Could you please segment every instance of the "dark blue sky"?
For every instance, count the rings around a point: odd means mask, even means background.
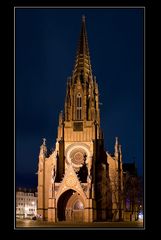
[[[123,158],[123,162],[131,162],[135,161],[140,175],[143,171],[143,116],[144,80],[143,76],[144,70],[144,59],[143,55],[144,43],[144,10],[140,8],[116,9],[107,8],[99,9],[56,9],[52,8],[46,9],[41,8],[37,9],[17,8],[15,13],[15,33],[16,39],[15,44],[16,62],[15,66],[16,74],[15,82],[16,112],[16,173],[17,186],[36,186],[37,175],[34,174],[37,172],[39,149],[44,136],[47,140],[47,145],[49,149],[54,148],[57,135],[58,117],[59,110],[63,110],[66,90],[67,77],[71,75],[75,60],[80,31],[82,14],[85,14],[92,69],[93,73],[96,77],[98,83],[100,95],[101,125],[104,132],[105,144],[106,149],[109,153],[113,153],[114,149],[115,137],[118,136],[122,146]]]

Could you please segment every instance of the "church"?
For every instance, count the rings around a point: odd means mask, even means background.
[[[123,188],[123,181],[122,158],[121,146],[117,137],[115,141],[114,154],[109,154],[104,147],[104,136],[100,124],[99,92],[98,85],[96,78],[92,73],[86,28],[85,16],[82,16],[81,30],[74,68],[71,76],[67,80],[67,84],[64,111],[59,113],[57,137],[55,147],[52,153],[49,156],[46,144],[46,138],[40,147],[38,170],[38,205],[37,212],[45,220],[52,222],[66,221],[69,222],[83,222],[106,221],[120,220],[123,216],[123,201],[121,195]]]

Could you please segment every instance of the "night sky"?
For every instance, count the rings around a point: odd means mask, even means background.
[[[67,77],[71,75],[75,61],[82,19],[82,15],[86,15],[86,23],[88,39],[93,75],[95,75],[98,83],[100,96],[101,126],[104,132],[105,144],[106,150],[110,153],[114,152],[115,137],[118,136],[122,146],[123,158],[123,162],[136,162],[139,175],[142,175],[144,170],[143,163],[143,144],[144,136],[143,132],[144,94],[144,59],[143,55],[144,43],[144,10],[141,8],[113,9],[109,8],[97,9],[92,8],[84,9],[79,8],[72,9],[68,8],[64,9],[48,8],[50,9],[38,8],[16,8],[15,13],[15,74],[15,110],[16,122],[15,126],[16,152],[15,164],[16,168],[16,185],[24,187],[37,187],[37,182],[38,156],[43,137],[47,138],[47,145],[48,149],[54,148],[57,136],[58,118],[59,112],[64,109],[64,102],[65,98]]]

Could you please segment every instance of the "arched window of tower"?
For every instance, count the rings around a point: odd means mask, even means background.
[[[82,97],[80,93],[78,93],[76,97],[76,120],[81,120],[82,118]]]

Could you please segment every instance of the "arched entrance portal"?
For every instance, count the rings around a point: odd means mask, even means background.
[[[84,220],[84,205],[83,200],[79,193],[71,189],[65,192],[59,197],[57,207],[57,213],[58,221],[68,221],[79,222],[83,222]]]

